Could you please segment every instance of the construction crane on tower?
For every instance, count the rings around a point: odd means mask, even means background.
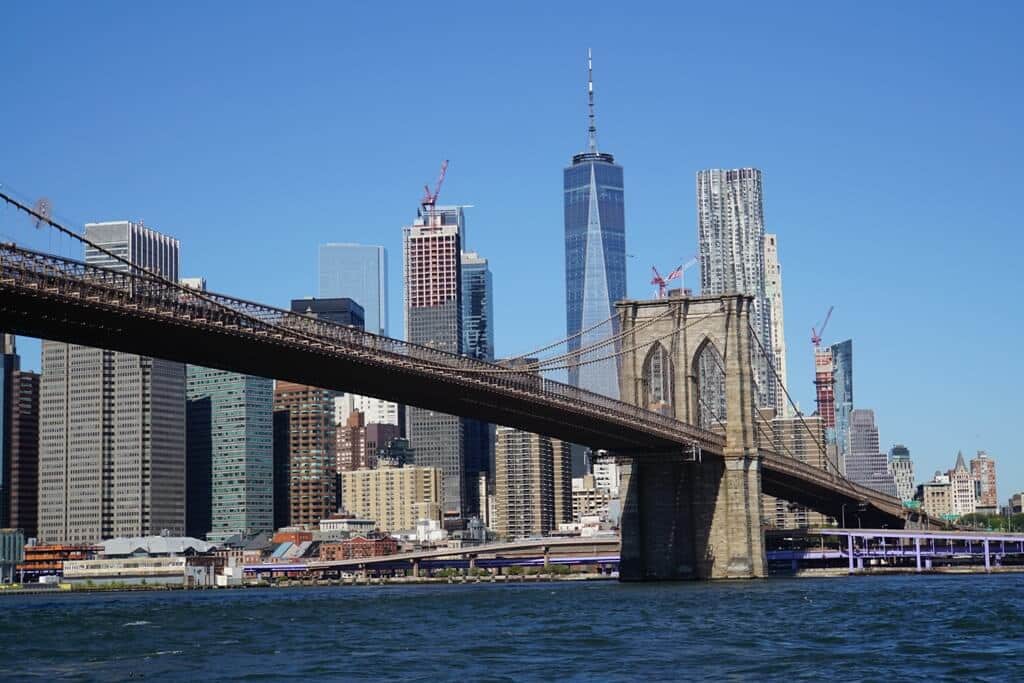
[[[834,306],[830,306],[823,321],[818,328],[812,327],[812,335],[811,339],[812,343],[816,351],[821,346],[822,336],[829,321],[834,308]]]
[[[440,172],[433,192],[431,192],[429,185],[424,185],[424,196],[421,203],[424,208],[433,208],[435,205],[445,178],[449,162],[448,160],[444,160],[441,166]]]
[[[651,282],[652,285],[656,285],[658,289],[656,291],[655,296],[658,300],[666,298],[667,287],[669,282],[679,279],[682,275],[682,265],[672,271],[665,277],[661,276],[655,265],[652,269],[653,276]]]

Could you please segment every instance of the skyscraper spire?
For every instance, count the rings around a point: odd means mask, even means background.
[[[592,71],[592,53],[589,47],[587,60],[588,68],[588,102],[589,116],[588,139],[588,151],[591,153],[597,153],[596,121],[594,107],[594,93]]]

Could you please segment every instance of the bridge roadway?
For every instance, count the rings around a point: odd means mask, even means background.
[[[455,548],[443,548],[345,560],[312,562],[299,565],[263,564],[246,566],[246,571],[288,571],[295,567],[304,570],[326,570],[370,568],[374,566],[418,562],[426,560],[458,557],[475,558],[500,557],[515,558],[507,554],[536,551],[555,560],[561,555],[568,551],[574,556],[583,553],[597,562],[618,563],[620,540],[617,536],[596,536],[592,537],[581,537],[528,539]]]
[[[703,457],[722,457],[725,436],[663,415],[526,372],[522,372],[220,294],[192,292],[150,275],[119,272],[7,244],[0,244],[0,329],[18,334],[133,353],[362,394],[513,427],[632,457],[676,457],[686,449],[699,448]],[[902,523],[904,512],[899,501],[794,459],[765,450],[762,465],[764,492],[838,517],[842,504],[868,503],[865,522],[893,525]]]

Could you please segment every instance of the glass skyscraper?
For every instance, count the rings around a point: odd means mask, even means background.
[[[375,334],[387,335],[387,273],[386,252],[385,247],[347,243],[330,243],[319,246],[319,298],[350,298],[363,307],[365,315],[365,330]]]
[[[831,345],[833,364],[835,419],[835,441],[840,457],[840,462],[844,462],[850,451],[850,420],[853,409],[853,376],[852,339]]]
[[[219,542],[235,534],[246,536],[274,529],[273,450],[273,380],[196,366],[187,366],[187,495],[186,526],[188,535]]]
[[[486,361],[494,361],[493,294],[492,276],[487,260],[476,253],[463,251],[461,255],[461,269],[463,345],[463,353],[470,357]],[[465,476],[466,510],[471,514],[478,514],[487,501],[480,501],[479,476],[484,473],[490,479],[493,475],[495,425],[467,418],[464,422],[465,434],[465,455],[464,460]]]
[[[571,165],[563,171],[567,330],[569,352],[573,352],[613,335],[618,331],[618,320],[612,319],[615,302],[626,298],[626,267],[623,169],[609,152],[598,152],[593,104],[593,82],[591,77],[588,81],[589,110],[588,151],[573,155]],[[616,358],[606,358],[619,349],[617,344],[585,353],[578,358],[579,364],[569,369],[569,384],[614,398],[619,398],[618,363]]]

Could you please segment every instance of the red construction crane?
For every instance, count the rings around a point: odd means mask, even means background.
[[[830,306],[824,319],[819,328],[812,327],[812,334],[811,341],[815,349],[819,348],[822,340],[822,336],[830,319],[834,306]]]
[[[430,191],[429,185],[424,185],[424,196],[421,203],[424,207],[433,207],[435,204],[445,178],[449,162],[448,160],[444,160],[441,166],[440,172],[433,192]]]
[[[683,271],[683,266],[679,266],[666,276],[662,277],[656,267],[652,266],[653,277],[650,284],[656,285],[658,289],[656,294],[656,298],[661,299],[665,298],[668,283],[682,277]]]

